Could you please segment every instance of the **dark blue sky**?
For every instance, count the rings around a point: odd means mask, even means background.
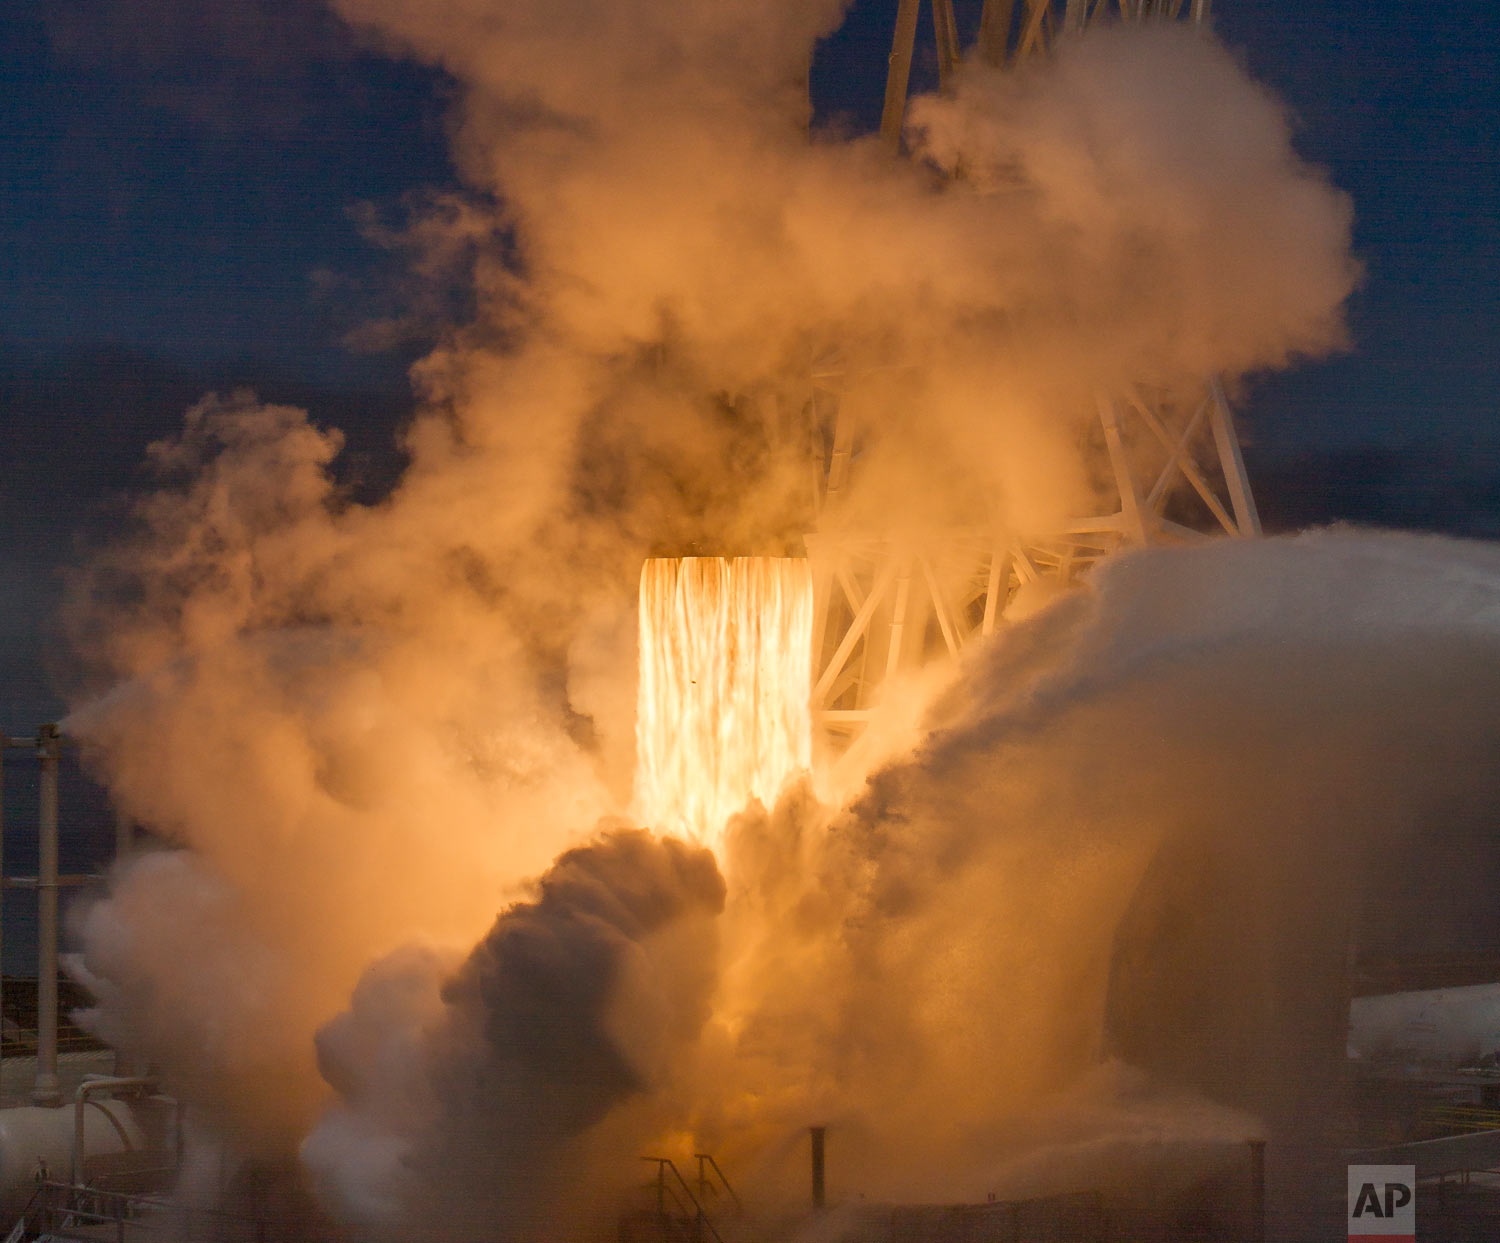
[[[356,352],[342,343],[353,328],[404,308],[401,259],[368,240],[368,219],[399,221],[404,197],[452,182],[444,143],[449,88],[437,74],[375,55],[314,6],[290,0],[10,0],[0,12],[0,727],[19,731],[55,709],[37,660],[72,530],[132,479],[145,442],[170,431],[204,389],[250,384],[268,398],[299,403],[350,433],[356,470],[379,482],[394,466],[382,448],[407,405],[405,367],[423,346],[420,333],[392,353]],[[1500,6],[1478,0],[1416,7],[1405,0],[1217,0],[1216,29],[1294,109],[1300,150],[1355,196],[1357,249],[1369,273],[1351,308],[1355,347],[1348,355],[1258,383],[1244,415],[1251,469],[1268,519],[1281,526],[1343,518],[1485,535],[1500,534],[1497,205],[1500,201]],[[874,123],[895,0],[861,0],[815,64],[814,93],[821,112]],[[957,0],[963,26],[977,20],[978,0]]]

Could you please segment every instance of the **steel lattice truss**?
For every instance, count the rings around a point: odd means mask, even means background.
[[[1211,0],[984,0],[976,51],[986,62],[997,66],[1047,51],[1058,36],[1082,30],[1095,22],[1111,20],[1131,22],[1186,19],[1196,24],[1207,22]],[[908,90],[908,81],[921,0],[900,0],[888,73],[881,132],[891,146],[898,146]],[[947,90],[962,58],[952,0],[931,0],[941,86]]]
[[[831,443],[821,456],[820,522],[807,538],[815,595],[812,713],[823,739],[840,746],[861,732],[873,713],[880,684],[904,669],[958,654],[973,637],[991,633],[1024,587],[1063,586],[1103,558],[1131,546],[1259,535],[1260,525],[1228,403],[1218,377],[1206,376],[1194,392],[1169,394],[1142,387],[1098,395],[1092,445],[1083,448],[1107,464],[1108,480],[1099,512],[1079,514],[1052,530],[1023,533],[994,531],[981,526],[954,528],[917,546],[875,532],[853,531],[839,519],[840,503],[856,459],[857,416],[841,398],[843,379],[836,361],[814,368],[814,410],[823,409],[832,425]],[[1209,0],[985,0],[977,53],[996,65],[1047,52],[1054,41],[1097,21],[1207,20]],[[882,133],[893,149],[899,147],[920,0],[901,0],[890,59]],[[961,57],[951,0],[931,0],[942,84],[949,87]]]

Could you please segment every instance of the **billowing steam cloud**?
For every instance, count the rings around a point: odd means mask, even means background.
[[[813,1115],[837,1122],[845,1158],[870,1194],[948,1199],[1089,1185],[1154,1143],[1336,1134],[1344,975],[1352,949],[1410,941],[1430,917],[1402,882],[1432,872],[1431,835],[1482,842],[1500,787],[1484,757],[1500,736],[1500,552],[1431,538],[1322,533],[1299,538],[1131,554],[1100,568],[1085,591],[1019,627],[978,655],[932,714],[930,732],[911,758],[881,771],[853,806],[838,812],[789,798],[771,814],[744,816],[729,837],[726,998],[743,1008],[733,1059],[716,1077],[724,1147]],[[1478,849],[1444,879],[1447,901],[1485,919],[1490,878],[1462,875],[1489,857]],[[1187,1089],[1253,1116],[1169,1101]],[[1120,1058],[1146,1073],[1149,1092],[1131,1073],[1099,1067]]]
[[[697,1134],[754,1163],[767,1189],[783,1177],[767,1154],[808,1120],[840,1120],[888,1195],[925,1187],[921,1155],[947,1160],[952,1194],[995,1189],[1038,1148],[1078,1151],[1083,1133],[1240,1133],[1214,1109],[1156,1115],[1086,1081],[1107,1051],[1104,1005],[1115,928],[1150,924],[1131,899],[1163,842],[1295,837],[1340,853],[1404,804],[1301,783],[1372,763],[1379,730],[1340,706],[1367,677],[1395,695],[1397,622],[1337,660],[1343,631],[1375,623],[1322,585],[1350,547],[1358,564],[1453,562],[1487,601],[1494,569],[1477,553],[1343,540],[1140,556],[976,658],[922,750],[883,772],[851,808],[819,807],[805,788],[734,825],[722,860],[729,889],[713,1014],[700,1039],[718,878],[702,855],[637,836],[588,837],[628,804],[633,763],[634,582],[647,554],[795,552],[809,521],[809,462],[825,450],[803,421],[810,374],[834,372],[867,431],[847,518],[914,538],[955,515],[1019,531],[1046,525],[1089,499],[1094,467],[1076,449],[1096,391],[1139,381],[1168,389],[1336,348],[1351,283],[1348,202],[1294,156],[1281,110],[1208,35],[1165,26],[1091,33],[1011,77],[969,65],[954,97],[914,104],[908,161],[868,140],[806,135],[805,73],[815,39],[838,23],[840,3],[337,0],[343,17],[448,70],[461,89],[456,152],[470,189],[416,231],[471,253],[478,311],[416,370],[423,404],[406,434],[411,469],[383,502],[357,505],[331,482],[339,435],[243,396],[205,401],[155,454],[163,489],[139,505],[134,535],[95,557],[74,592],[74,633],[93,678],[67,728],[88,741],[121,809],[185,847],[138,861],[80,924],[100,1031],[160,1065],[168,1085],[249,1143],[303,1151],[332,1207],[377,1232],[408,1237],[429,1210],[419,1178],[479,1158],[520,1234],[550,1204],[546,1179],[593,1154],[600,1169],[649,1136]],[[1333,767],[1298,766],[1295,730],[1314,720],[1332,739]],[[961,1162],[925,1124],[941,1109],[974,1145]],[[1448,587],[1440,574],[1400,593],[1429,607]],[[1135,1062],[1159,1045],[1122,1011]],[[1480,644],[1480,604],[1451,633]],[[1294,777],[1274,791],[1256,783],[1278,765]],[[541,894],[493,918],[541,874]],[[1433,736],[1462,731],[1432,707]]]

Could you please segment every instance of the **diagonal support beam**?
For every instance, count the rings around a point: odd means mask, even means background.
[[[945,643],[951,656],[957,658],[960,646],[959,637],[950,618],[946,601],[936,576],[927,558],[922,557],[919,562],[932,599],[934,611]]]
[[[851,622],[838,647],[814,686],[811,699],[815,707],[825,702],[825,697],[859,640],[867,631],[877,606],[896,579],[898,562],[893,558],[884,568],[862,606]]]
[[[1238,526],[1237,534],[1248,537],[1261,534],[1260,518],[1250,488],[1237,435],[1220,380],[1216,375],[1209,380],[1213,406],[1211,417],[1215,440]]]
[[[1040,574],[1024,547],[1019,542],[1012,547],[1012,553],[1018,576],[1023,582],[1035,582],[1040,578]]]
[[[985,608],[982,624],[982,634],[987,636],[993,633],[996,621],[1003,607],[999,597],[1002,590],[1008,587],[1010,571],[1010,554],[1002,549],[998,542],[991,555],[986,588]]]
[[[954,88],[958,68],[961,61],[961,53],[956,21],[951,0],[932,0],[932,5],[941,91],[945,94],[951,94]]]
[[[1208,508],[1214,517],[1228,534],[1238,534],[1236,525],[1190,456],[1184,451],[1177,457],[1177,466]],[[1134,409],[1169,453],[1175,452],[1171,437],[1154,413],[1144,403],[1134,402]]]
[[[1020,58],[1034,51],[1040,51],[1044,45],[1045,24],[1050,11],[1051,0],[1026,0],[1027,8],[1023,21],[1023,28],[1017,43],[1016,57]]]
[[[1169,457],[1146,499],[1147,507],[1157,513],[1166,492],[1174,481],[1178,472],[1180,460],[1186,455],[1188,447],[1197,433],[1207,409],[1207,400],[1199,404],[1177,441],[1175,447],[1169,446]],[[1140,402],[1133,397],[1131,404],[1139,410]]]
[[[1122,528],[1126,538],[1138,544],[1146,544],[1147,536],[1145,518],[1132,465],[1121,436],[1116,408],[1113,399],[1099,393],[1097,400],[1099,414],[1120,500]]]
[[[909,86],[910,71],[919,12],[919,0],[900,0],[890,56],[880,136],[888,148],[894,152],[899,149]]]
[[[899,566],[899,574],[896,578],[896,582],[885,674],[886,681],[890,682],[899,670],[903,654],[905,635],[905,627],[909,605],[911,568],[910,559],[902,559]],[[893,568],[898,564],[893,560]]]
[[[857,614],[864,604],[865,596],[858,583],[848,569],[847,565],[841,560],[837,566],[836,576],[852,611]]]

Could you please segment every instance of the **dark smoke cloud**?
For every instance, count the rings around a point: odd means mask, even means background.
[[[638,831],[616,831],[561,856],[538,883],[536,899],[510,908],[455,970],[430,951],[405,950],[371,967],[356,989],[349,1008],[318,1034],[319,1066],[340,1099],[303,1145],[304,1159],[333,1201],[384,1238],[548,1239],[573,1212],[590,1213],[596,1206],[574,1187],[570,1207],[558,1203],[565,1180],[581,1173],[582,1137],[625,1102],[656,1087],[696,1038],[707,1019],[718,951],[714,922],[725,892],[712,853]],[[618,1171],[587,1181],[594,1193],[617,1186]],[[619,1169],[631,1177],[631,1154],[622,1150]]]

